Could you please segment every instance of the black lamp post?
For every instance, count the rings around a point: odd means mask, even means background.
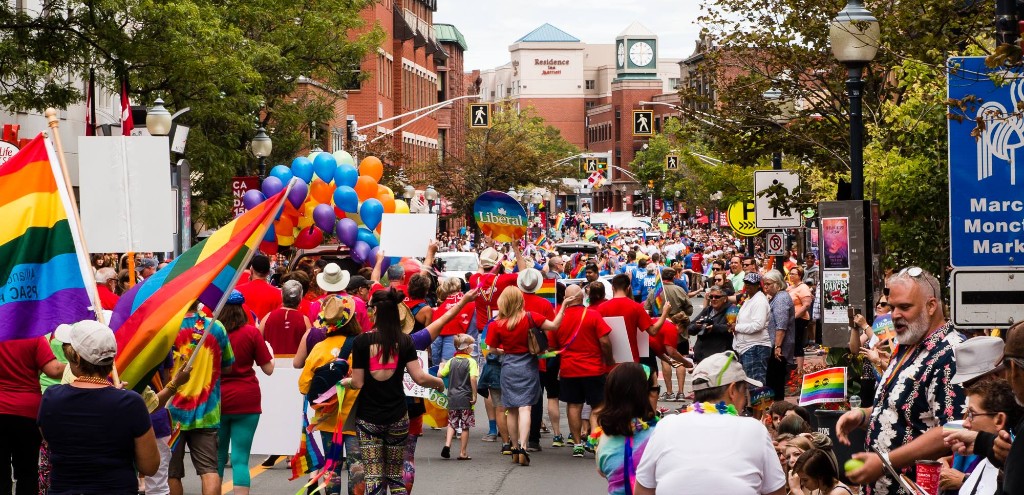
[[[847,95],[850,101],[850,156],[851,178],[851,200],[864,200],[862,94],[864,85],[862,80],[863,68],[875,58],[878,49],[880,37],[880,29],[878,21],[864,6],[863,0],[848,0],[847,6],[831,21],[829,37],[834,57],[848,68],[848,78],[846,82]]]
[[[253,153],[259,160],[259,179],[262,181],[265,177],[266,170],[265,163],[266,158],[272,153],[272,141],[263,127],[259,127],[256,134],[253,138],[251,144],[251,149]]]

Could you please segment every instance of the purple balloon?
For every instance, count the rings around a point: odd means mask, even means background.
[[[381,270],[382,272],[386,272],[387,268],[393,263],[392,258],[390,257],[385,256],[381,264]],[[375,258],[372,258],[374,259],[370,262],[375,262]]]
[[[288,200],[297,210],[304,203],[308,194],[309,187],[306,183],[299,181],[294,181],[294,184],[288,194]]]
[[[262,192],[265,197],[270,197],[278,193],[284,189],[284,185],[279,178],[272,176],[267,176],[262,183]]]
[[[377,255],[379,251],[379,246],[372,246],[367,258],[366,263],[371,266],[375,263]],[[386,270],[382,268],[382,271]]]
[[[358,226],[354,220],[347,218],[342,218],[337,221],[336,226],[336,234],[340,242],[346,246],[353,247],[357,240],[358,230]]]
[[[366,263],[369,259],[371,248],[366,242],[361,241],[357,241],[352,249],[351,254],[352,259],[359,263]]]
[[[245,192],[243,196],[242,201],[244,206],[247,210],[255,208],[258,205],[263,202],[266,198],[263,193],[258,190],[250,189]]]
[[[334,210],[330,205],[324,204],[319,204],[314,209],[312,214],[315,225],[325,232],[331,232],[335,226],[336,218]]]

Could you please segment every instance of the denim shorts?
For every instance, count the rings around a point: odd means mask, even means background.
[[[749,349],[740,355],[740,360],[744,371],[747,377],[764,383],[766,379],[768,364],[768,359],[772,350],[769,346],[757,345]]]

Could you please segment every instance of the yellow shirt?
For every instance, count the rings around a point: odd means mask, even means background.
[[[338,354],[348,338],[356,338],[342,335],[332,335],[314,346],[310,351],[299,379],[298,385],[300,393],[304,394],[308,393],[314,372],[318,368],[337,359]],[[328,414],[324,416],[317,412],[313,420],[316,424],[315,428],[322,431],[331,432],[336,431],[338,423],[344,425],[345,421],[350,413],[358,395],[359,390],[346,389],[343,401],[337,409],[336,414]],[[342,431],[347,434],[355,434],[355,431]]]

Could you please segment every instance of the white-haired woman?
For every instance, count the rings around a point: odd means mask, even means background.
[[[767,386],[773,390],[775,400],[783,400],[785,396],[785,388],[790,367],[794,365],[794,347],[796,339],[795,314],[795,308],[793,300],[786,290],[787,284],[782,274],[777,270],[771,270],[764,275],[762,283],[763,290],[770,300],[769,306],[768,325],[769,334],[773,340],[773,351],[768,361]]]

